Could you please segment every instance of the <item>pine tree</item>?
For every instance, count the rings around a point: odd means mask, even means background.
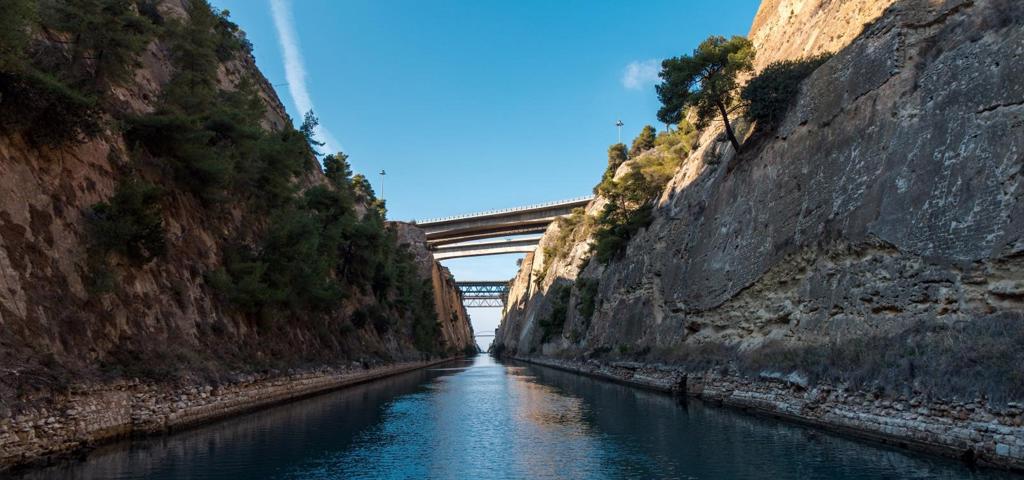
[[[703,126],[717,115],[723,120],[727,136],[734,148],[738,151],[740,146],[728,118],[728,111],[736,94],[738,73],[751,71],[755,53],[752,43],[744,37],[735,36],[728,40],[720,36],[712,36],[700,44],[693,54],[668,59],[663,62],[660,76],[663,82],[655,88],[663,105],[658,114],[659,121],[669,124],[678,123],[683,117],[686,108],[695,107],[699,127]]]
[[[652,149],[655,145],[656,133],[654,128],[649,125],[645,125],[633,142],[629,152],[629,157],[634,158],[646,151]]]

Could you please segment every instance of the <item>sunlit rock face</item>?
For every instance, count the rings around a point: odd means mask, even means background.
[[[881,435],[944,445],[949,453],[1006,465],[1024,465],[1024,432],[1018,419],[1024,331],[1024,87],[1024,7],[1012,0],[803,1],[765,0],[749,35],[758,49],[757,69],[775,61],[828,52],[835,54],[804,82],[796,102],[777,131],[750,135],[737,156],[716,126],[706,130],[658,199],[652,224],[631,240],[624,256],[605,265],[589,260],[588,239],[578,239],[560,259],[545,262],[543,247],[523,261],[495,342],[495,351],[646,384],[659,375],[689,375],[697,396],[713,390],[713,398],[835,426],[852,409],[862,391],[870,398],[949,400],[936,410],[920,409],[911,415],[918,422],[966,422],[966,416],[942,419],[938,412],[976,408],[1003,436],[974,441],[911,426],[899,431],[862,421],[845,426]],[[563,328],[545,340],[542,322],[551,316],[558,285],[573,285]],[[583,319],[580,309],[580,278],[599,281],[594,315]],[[761,390],[790,391],[788,399],[757,403]],[[552,225],[541,246],[555,243],[559,227]],[[847,413],[822,415],[816,404]],[[598,197],[587,212],[597,213],[603,200]],[[805,388],[819,399],[808,403]]]
[[[433,253],[427,248],[426,237],[424,231],[413,224],[398,222],[392,222],[393,227],[397,229],[400,243],[406,245],[414,256],[422,278],[429,278],[434,288],[434,300],[436,313],[439,323],[442,343],[453,352],[471,350],[476,347],[472,325],[462,302],[462,298],[454,277],[449,270],[433,258]]]
[[[206,274],[224,265],[224,251],[236,242],[254,244],[269,221],[269,214],[248,209],[244,199],[227,197],[211,208],[172,180],[171,167],[153,161],[140,165],[119,128],[110,128],[94,138],[56,148],[35,148],[14,132],[0,131],[0,363],[6,372],[0,386],[0,417],[14,404],[49,398],[49,389],[75,381],[101,381],[118,376],[118,368],[127,364],[152,366],[188,376],[195,374],[218,376],[241,371],[363,361],[373,363],[422,359],[426,354],[415,347],[408,321],[397,320],[394,327],[381,332],[371,326],[352,328],[349,319],[355,311],[379,303],[371,293],[355,292],[317,322],[296,318],[268,318],[260,320],[279,328],[268,333],[256,320],[229,307],[207,281]],[[117,290],[99,295],[88,291],[89,275],[87,218],[92,205],[110,199],[120,181],[135,176],[166,187],[161,207],[168,252],[163,258],[139,267],[121,259],[111,260],[118,281]],[[129,81],[112,88],[107,115],[143,115],[155,111],[163,90],[175,73],[168,39],[156,38],[145,48]],[[432,261],[421,238],[411,236],[409,247],[420,259],[422,278],[433,282],[441,329],[434,353],[445,355],[462,351],[474,345],[468,320],[448,275]],[[252,81],[266,109],[261,126],[276,132],[292,121],[251,55],[244,53],[217,65],[216,80],[221,89],[233,90],[243,77]],[[298,191],[328,183],[312,157],[296,181]],[[167,0],[155,4],[165,19],[188,17],[188,1]],[[365,205],[356,204],[358,214],[366,211]]]
[[[875,20],[897,0],[763,0],[760,6],[748,36],[758,49],[755,68],[760,69],[774,61],[793,59],[828,52],[836,52],[850,44],[862,31],[865,25]],[[942,2],[930,2],[937,5]]]
[[[767,345],[788,347],[830,344],[852,338],[900,336],[913,326],[976,324],[985,329],[992,318],[1024,318],[1024,217],[1020,171],[1024,162],[1024,82],[1024,9],[1013,1],[779,1],[764,1],[750,33],[758,51],[758,68],[772,61],[825,52],[836,54],[805,81],[797,102],[776,133],[748,138],[742,155],[733,154],[714,127],[705,132],[659,200],[652,225],[632,240],[624,257],[605,266],[589,261],[583,241],[541,273],[543,251],[527,259],[516,281],[497,343],[510,354],[579,358],[600,355],[665,363],[692,357],[692,349],[718,345],[753,355]],[[562,334],[542,344],[538,323],[550,310],[551,285],[581,277],[599,279],[597,312],[585,320],[570,306]],[[576,289],[569,306],[579,302]]]

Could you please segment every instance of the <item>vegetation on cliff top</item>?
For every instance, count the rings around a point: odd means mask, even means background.
[[[607,263],[622,253],[630,240],[638,231],[650,223],[653,203],[674,175],[675,171],[694,146],[697,131],[686,120],[682,120],[676,130],[663,132],[656,137],[649,148],[634,149],[641,152],[639,156],[630,158],[631,163],[627,172],[616,179],[613,167],[619,168],[610,156],[609,161],[609,170],[603,175],[601,183],[595,188],[596,192],[608,201],[595,220],[593,250],[595,258],[602,263]],[[648,126],[641,133],[634,145],[648,143],[643,137],[654,130]]]
[[[594,189],[594,193],[607,199],[605,207],[596,215],[590,215],[582,208],[574,210],[570,215],[557,220],[558,229],[550,241],[543,246],[543,265],[535,279],[538,284],[542,283],[552,262],[565,258],[572,246],[593,236],[591,252],[600,263],[607,263],[622,253],[631,237],[650,223],[652,204],[666,184],[670,181],[679,165],[695,145],[697,129],[684,119],[679,124],[677,129],[656,134],[653,126],[645,126],[634,140],[628,154],[625,144],[612,144],[608,150],[607,167],[599,184]],[[616,179],[616,172],[625,162],[630,162],[628,172]]]
[[[228,308],[253,318],[265,333],[298,323],[329,338],[369,323],[380,333],[401,326],[421,352],[436,352],[439,331],[430,280],[422,278],[409,248],[399,244],[396,231],[385,223],[385,206],[362,175],[353,176],[344,153],[325,157],[326,184],[306,186],[299,179],[316,167],[319,144],[312,135],[317,119],[310,111],[299,130],[288,125],[274,132],[263,127],[267,107],[258,94],[256,72],[247,72],[227,87],[220,73],[224,63],[241,61],[251,47],[237,26],[203,0],[186,1],[187,19],[166,17],[152,0],[9,0],[0,5],[0,130],[21,135],[37,147],[60,148],[101,135],[111,135],[111,159],[123,179],[111,199],[93,205],[86,214],[90,243],[87,259],[95,295],[118,292],[116,271],[128,269],[176,254],[163,229],[163,208],[170,197],[192,196],[200,200],[210,221],[230,217],[229,209],[243,214],[247,226],[231,233],[222,252],[223,266],[206,273],[206,280]],[[112,88],[130,83],[146,48],[156,41],[170,52],[171,75],[149,113],[141,114],[112,97]],[[348,299],[363,305],[351,318],[343,314]],[[119,134],[128,148],[127,154],[116,147]]]
[[[658,113],[658,119],[667,124],[675,124],[682,120],[688,108],[693,108],[697,119],[698,128],[702,128],[713,118],[717,116],[723,121],[727,137],[736,150],[740,151],[740,144],[729,120],[729,111],[736,95],[738,75],[751,70],[755,53],[752,43],[744,37],[735,36],[730,39],[713,35],[700,44],[691,54],[663,60],[660,76],[663,82],[655,88],[663,106]]]
[[[621,143],[609,146],[607,168],[593,192],[608,200],[603,210],[593,219],[579,212],[560,220],[555,240],[545,246],[544,265],[537,280],[541,282],[550,263],[565,256],[571,245],[593,234],[592,248],[595,258],[602,263],[608,263],[624,251],[630,239],[651,221],[653,204],[682,161],[694,148],[699,129],[706,127],[711,119],[717,116],[724,122],[726,135],[737,151],[741,146],[729,114],[738,108],[743,109],[744,118],[757,123],[759,129],[768,130],[775,128],[792,104],[803,80],[831,56],[821,55],[795,61],[775,62],[750,80],[741,90],[737,78],[742,73],[751,70],[755,52],[749,40],[737,36],[729,39],[712,35],[691,54],[664,60],[661,73],[662,83],[656,88],[663,105],[657,116],[664,122],[678,124],[678,130],[656,134],[653,127],[646,125],[633,141],[629,150]],[[630,170],[616,179],[618,168],[628,160],[632,161]],[[691,111],[698,124],[694,125],[687,120],[686,113]]]

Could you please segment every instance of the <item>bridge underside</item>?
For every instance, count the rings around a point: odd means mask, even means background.
[[[444,245],[433,247],[434,257],[437,260],[456,258],[517,253],[527,253],[533,251],[536,247],[541,237],[531,238],[472,243],[449,245]]]
[[[545,231],[552,221],[569,214],[575,209],[585,206],[594,197],[582,197],[570,200],[498,211],[488,212],[417,222],[418,226],[424,230],[428,244],[434,252],[434,257],[438,260],[467,257],[516,253],[525,253],[533,251],[539,242],[540,236],[528,238],[518,238],[501,241],[481,242],[485,240],[506,237],[518,237],[541,234]]]
[[[523,235],[542,234],[545,232],[550,222],[538,222],[537,224],[528,226],[500,227],[496,227],[492,229],[480,230],[476,230],[469,233],[460,234],[456,232],[449,235],[437,236],[432,241],[428,235],[428,244],[433,247],[458,243],[471,242],[488,239]]]

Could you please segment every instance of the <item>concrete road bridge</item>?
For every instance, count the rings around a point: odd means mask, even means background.
[[[533,251],[539,242],[541,235],[554,220],[571,213],[573,209],[586,206],[594,196],[585,196],[572,199],[513,208],[419,221],[415,223],[425,231],[428,244],[437,260],[456,258],[513,253],[523,253]]]
[[[585,207],[594,197],[585,196],[572,199],[527,206],[419,221],[415,222],[425,232],[428,245],[436,260],[515,253],[527,253],[535,250],[544,232],[552,222],[563,216],[569,215],[576,208]],[[465,307],[503,307],[508,294],[509,281],[456,281]]]

